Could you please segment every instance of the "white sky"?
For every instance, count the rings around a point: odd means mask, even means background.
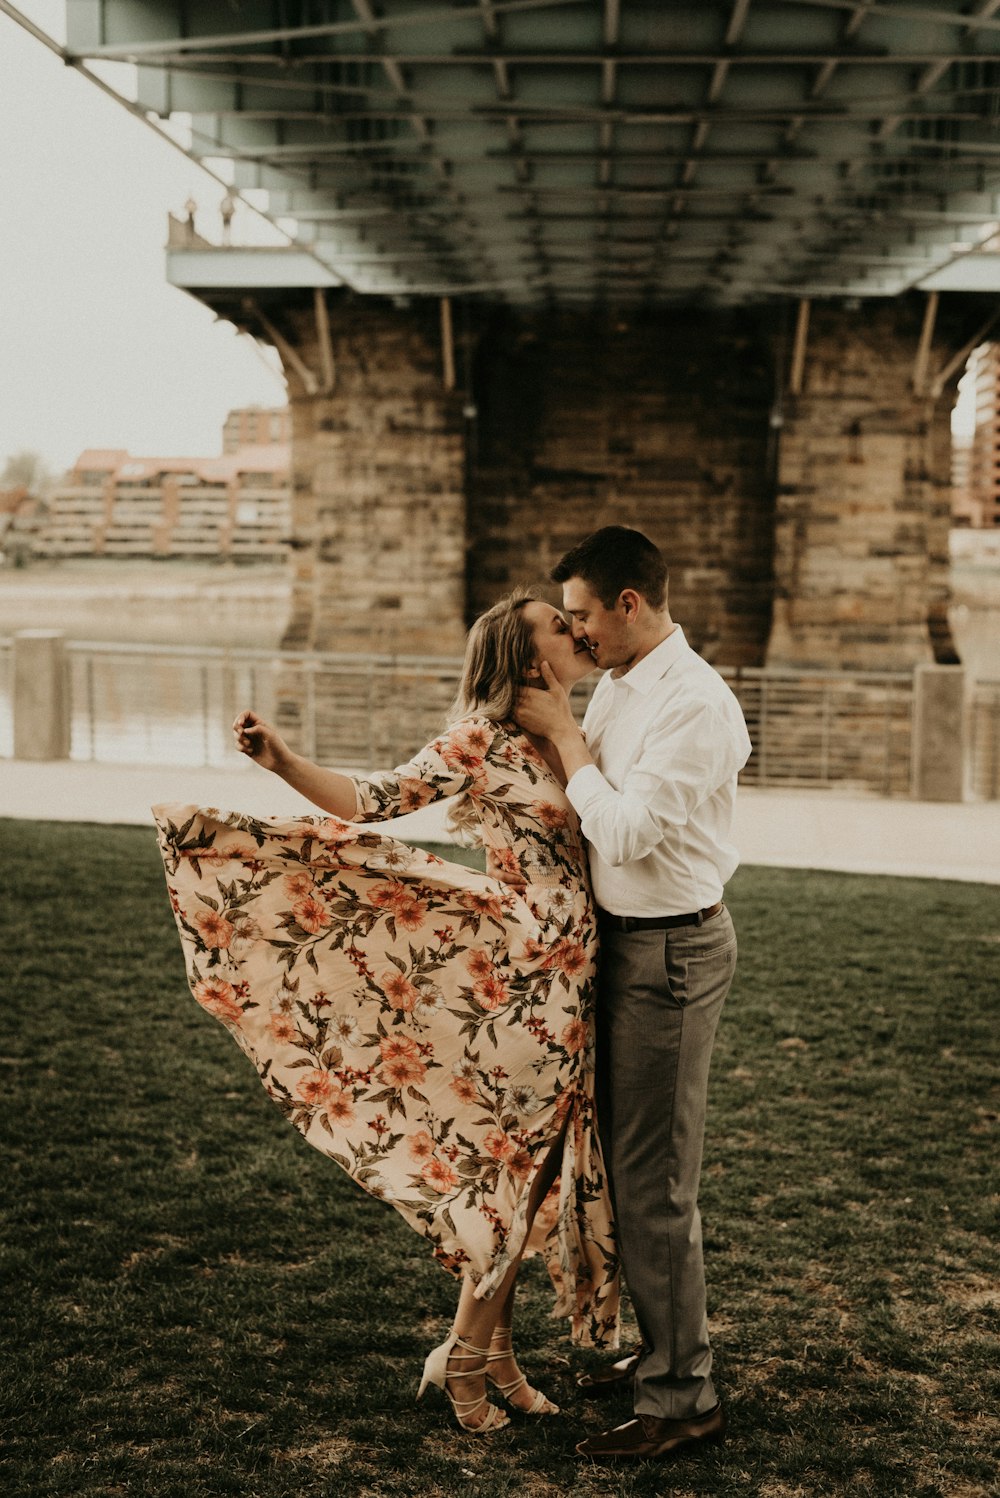
[[[0,465],[17,450],[37,450],[57,471],[69,467],[85,447],[125,448],[137,455],[211,455],[221,451],[221,426],[227,412],[238,405],[283,405],[283,383],[262,362],[253,345],[191,297],[166,283],[164,250],[168,209],[179,214],[189,195],[197,199],[210,238],[217,238],[217,207],[223,191],[214,181],[8,18],[0,13]],[[65,0],[19,0],[18,8],[57,40],[64,40]]]

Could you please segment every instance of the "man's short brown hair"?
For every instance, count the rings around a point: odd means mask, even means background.
[[[574,577],[580,577],[608,610],[613,608],[624,589],[630,589],[640,594],[651,607],[658,611],[664,608],[667,598],[668,569],[659,549],[641,531],[619,526],[608,526],[590,534],[564,555],[549,574],[554,582],[563,583]]]

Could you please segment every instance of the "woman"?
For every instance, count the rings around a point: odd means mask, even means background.
[[[463,1281],[453,1330],[427,1360],[419,1393],[432,1381],[446,1391],[461,1426],[478,1434],[504,1426],[507,1415],[487,1399],[487,1380],[519,1411],[547,1415],[557,1408],[527,1384],[512,1351],[511,1328],[516,1273],[540,1205],[559,1177],[540,1246],[557,1289],[556,1314],[569,1315],[575,1340],[601,1346],[618,1345],[618,1281],[608,1196],[593,1115],[591,1024],[596,928],[580,834],[551,745],[528,738],[512,721],[518,691],[547,662],[566,689],[594,668],[590,655],[551,606],[522,591],[499,602],[470,631],[459,697],[449,729],[404,767],[362,778],[323,769],[293,753],[272,726],[246,711],[233,724],[239,748],[314,802],[328,816],[262,820],[190,807],[154,807],[173,905],[195,998],[226,1025],[257,1068],[267,1091],[294,1125],[372,1194],[389,1201]],[[459,867],[357,825],[391,818],[446,797],[458,797],[456,821],[477,823],[487,851],[487,874]]]

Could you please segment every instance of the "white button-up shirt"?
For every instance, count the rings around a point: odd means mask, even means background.
[[[683,914],[709,907],[721,899],[724,885],[740,861],[730,837],[738,770],[746,763],[752,747],[738,700],[716,671],[690,648],[679,626],[623,676],[607,673],[598,684],[583,721],[587,744],[596,764],[584,766],[571,777],[566,790],[590,846],[590,867],[598,905],[617,915],[656,916]]]

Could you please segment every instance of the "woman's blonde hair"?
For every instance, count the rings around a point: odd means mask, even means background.
[[[536,659],[532,628],[524,614],[525,605],[538,600],[535,593],[527,589],[518,589],[501,598],[475,621],[468,635],[461,679],[457,695],[448,714],[449,724],[475,713],[496,722],[513,721],[519,694]],[[449,830],[466,846],[481,844],[480,823],[468,793],[450,800],[446,821]]]
[[[497,722],[512,721],[520,689],[526,684],[529,670],[537,663],[532,628],[524,614],[526,604],[538,601],[536,593],[527,589],[518,589],[501,598],[475,621],[468,635],[461,679],[457,695],[449,713],[450,724],[474,712]]]

